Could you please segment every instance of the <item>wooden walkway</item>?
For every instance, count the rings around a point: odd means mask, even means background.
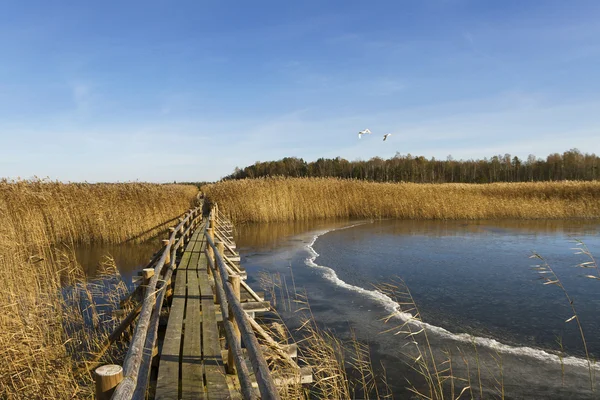
[[[193,235],[185,250],[177,269],[173,296],[168,323],[160,356],[155,399],[226,399],[233,398],[228,388],[225,369],[221,354],[214,296],[207,271],[208,266],[205,252],[204,223]]]
[[[176,227],[170,228],[169,238],[163,241],[164,248],[154,256],[149,265],[143,272],[143,282],[137,290],[142,300],[110,337],[107,346],[119,337],[129,324],[138,317],[138,322],[122,368],[113,364],[96,369],[96,392],[99,399],[129,400],[134,399],[253,399],[279,400],[278,387],[312,382],[312,375],[309,367],[300,368],[295,361],[296,344],[283,345],[276,342],[254,318],[256,314],[270,310],[270,304],[264,301],[264,296],[251,289],[244,281],[246,273],[239,265],[240,259],[231,235],[232,225],[219,217],[218,208],[213,206],[207,218],[202,218],[201,206],[188,212]],[[276,372],[271,371],[275,359],[282,360],[284,367]],[[165,328],[160,322],[164,313],[169,313]],[[268,352],[271,362],[267,363],[264,351]]]

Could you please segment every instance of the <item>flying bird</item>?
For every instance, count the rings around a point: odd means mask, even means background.
[[[386,141],[388,137],[392,135],[393,134],[390,133],[386,134],[383,136],[383,141]]]
[[[358,135],[359,139],[361,138],[363,134],[370,134],[372,133],[367,127],[367,129],[360,131],[359,131]]]

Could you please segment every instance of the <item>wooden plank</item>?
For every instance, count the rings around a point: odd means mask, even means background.
[[[187,245],[184,254],[183,254],[179,264],[178,269],[186,270],[189,264],[189,260],[190,260],[193,249],[198,245],[198,243],[202,238],[202,233],[200,229],[198,229],[193,234],[190,241]]]
[[[226,378],[229,388],[231,396],[231,400],[241,400],[243,399],[239,382],[236,376],[234,375],[227,375]]]
[[[213,300],[213,292],[209,281],[209,277],[206,270],[206,260],[204,256],[199,265],[198,273],[202,297],[202,315],[203,319],[202,328],[202,346],[204,365],[204,371],[207,384],[207,388],[208,399],[230,399],[231,397],[227,383],[225,370],[221,355],[221,350],[215,312],[215,306]]]
[[[247,290],[243,283],[242,282],[241,289],[241,298],[240,300],[242,303],[250,301],[264,301],[264,291],[260,291],[254,292],[256,294],[256,298]]]
[[[297,344],[293,343],[294,344],[280,344],[279,347],[280,347],[282,351],[286,352],[291,358],[297,358]],[[266,345],[262,345],[260,346],[263,352],[263,354],[268,354],[270,350],[270,347]],[[221,350],[221,354],[224,359],[227,355],[227,350]],[[243,349],[243,354],[245,358],[248,358],[246,349]]]
[[[200,299],[200,294],[197,271],[193,266],[197,264],[200,254],[199,252],[194,252],[191,257],[187,272],[187,299],[184,337],[181,366],[182,370],[182,392],[181,399],[204,399],[204,386],[202,368],[201,336],[202,332],[201,328]]]
[[[190,250],[193,252],[199,252],[203,251],[204,234],[204,230],[205,224],[202,224],[197,230],[198,236],[195,242],[195,246]]]
[[[186,277],[185,270],[180,270],[176,277],[174,293],[167,327],[161,351],[157,380],[157,386],[155,398],[158,400],[179,399],[180,348],[182,338],[183,324],[183,320],[185,305],[186,283]]]
[[[178,266],[178,272],[175,279],[175,284],[173,298],[167,327],[161,353],[157,379],[156,399],[179,399],[180,354],[183,329],[183,320],[186,302],[187,274],[186,272],[192,255],[191,251],[195,247],[197,242],[202,238],[200,230],[196,230],[187,246]]]

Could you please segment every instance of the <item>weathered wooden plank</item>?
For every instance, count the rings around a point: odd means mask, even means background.
[[[193,235],[186,248],[186,251],[181,258],[176,277],[173,298],[171,306],[169,318],[161,353],[157,379],[156,399],[179,399],[180,354],[183,329],[183,322],[186,300],[187,276],[186,272],[192,255],[191,251],[198,241],[202,240],[202,232],[198,229]]]
[[[177,269],[187,270],[193,249],[197,246],[198,242],[202,240],[202,233],[200,228],[194,232],[190,241],[187,245],[184,253],[181,258],[180,262]]]
[[[226,378],[229,387],[231,398],[231,400],[242,400],[243,398],[240,387],[239,382],[236,376],[234,375],[227,375]]]
[[[288,354],[289,357],[293,358],[297,358],[297,344],[280,344],[279,346],[281,350]],[[271,351],[271,347],[265,345],[261,345],[261,347],[263,354],[267,354]],[[221,354],[223,358],[227,357],[227,350],[221,350]],[[243,349],[242,351],[245,358],[248,357],[246,349]]]
[[[200,253],[194,252],[191,257],[187,272],[187,301],[185,319],[185,327],[181,367],[182,369],[182,399],[192,399],[205,398],[202,365],[201,335],[202,335],[201,325],[202,325],[200,310],[200,290],[199,288],[197,270],[193,269],[193,265],[197,265]]]
[[[183,325],[183,320],[185,304],[186,278],[185,271],[181,270],[177,275],[175,284],[175,288],[169,318],[161,352],[157,379],[156,400],[178,399],[179,383],[180,353]]]
[[[193,248],[189,251],[195,252],[195,253],[203,251],[204,233],[204,225],[203,225],[199,227],[199,229],[195,232],[199,233],[199,235],[197,239],[194,244],[195,244]]]
[[[202,315],[203,319],[202,330],[202,346],[204,365],[204,369],[207,385],[207,392],[209,400],[216,399],[227,399],[231,398],[227,384],[224,366],[221,355],[221,349],[213,299],[213,294],[206,268],[206,260],[204,256],[199,266],[198,273],[200,284],[202,299]]]
[[[242,282],[241,287],[241,297],[240,302],[245,303],[243,302],[256,301],[264,301],[264,291],[257,291],[252,293],[247,290],[246,286],[244,286],[245,282]]]

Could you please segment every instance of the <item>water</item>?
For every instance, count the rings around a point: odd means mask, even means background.
[[[374,361],[383,361],[395,394],[406,394],[404,377],[418,380],[406,365],[403,335],[381,334],[386,328],[401,324],[407,314],[400,314],[385,325],[381,320],[399,307],[391,299],[373,291],[374,285],[401,277],[406,282],[427,324],[431,346],[440,361],[443,349],[452,349],[454,356],[455,374],[467,377],[467,370],[458,353],[458,347],[470,364],[471,371],[479,363],[486,397],[494,397],[494,380],[502,376],[507,398],[596,398],[590,391],[587,364],[575,321],[564,323],[573,314],[559,286],[542,284],[530,266],[536,262],[528,258],[534,250],[544,256],[560,278],[572,299],[582,322],[591,356],[600,357],[599,324],[596,314],[600,307],[600,282],[582,277],[592,271],[573,267],[588,260],[585,256],[573,254],[573,237],[584,240],[593,253],[600,254],[599,221],[487,221],[471,222],[411,221],[315,222],[307,224],[279,224],[240,227],[237,238],[243,264],[253,277],[260,270],[284,274],[289,285],[293,273],[295,285],[306,290],[317,322],[332,329],[342,337],[348,337],[352,328],[361,340],[369,342]],[[565,353],[563,374],[558,353],[557,337],[561,337]]]
[[[161,241],[157,238],[153,238],[138,244],[130,243],[118,244],[112,245],[102,244],[82,245],[75,248],[75,254],[78,261],[84,270],[88,279],[94,279],[98,274],[98,269],[99,265],[105,257],[109,255],[113,257],[123,279],[128,285],[131,285],[132,277],[139,271],[145,267],[155,252],[161,248]]]

